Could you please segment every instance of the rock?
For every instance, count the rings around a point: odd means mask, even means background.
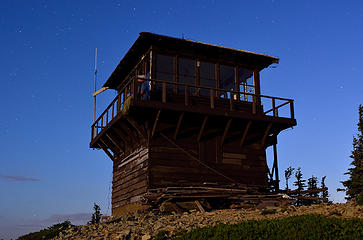
[[[142,236],[142,240],[147,240],[151,239],[151,236],[148,234],[146,234]]]

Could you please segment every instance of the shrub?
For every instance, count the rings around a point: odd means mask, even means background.
[[[261,211],[261,215],[275,214],[276,212],[276,210],[274,209],[265,209]]]
[[[18,240],[26,240],[45,239],[51,239],[59,235],[59,233],[64,231],[65,230],[70,226],[72,226],[71,222],[69,221],[65,221],[63,222],[58,224],[52,225],[52,226],[42,230],[24,235],[18,238]]]

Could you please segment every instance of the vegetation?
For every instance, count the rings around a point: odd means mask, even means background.
[[[71,222],[69,221],[64,221],[64,222],[57,224],[42,230],[24,235],[18,238],[18,240],[26,240],[47,239],[51,239],[59,235],[60,232],[62,232],[71,226],[72,226]]]
[[[325,183],[326,176],[324,176],[323,178],[322,176],[321,185],[321,189],[324,189],[321,194],[321,197],[324,198],[328,198],[329,196],[328,190],[324,188],[328,188],[327,187]]]
[[[90,222],[88,223],[93,224],[99,224],[100,222],[101,216],[102,214],[100,212],[100,208],[95,202],[94,204],[94,208],[93,206],[94,212],[92,215],[92,218]]]
[[[264,209],[261,211],[261,215],[265,215],[274,214],[276,213],[276,209]]]
[[[215,240],[226,239],[281,239],[363,239],[363,219],[353,218],[355,219],[344,219],[332,217],[327,217],[320,215],[302,215],[279,219],[262,220],[258,221],[254,220],[244,221],[238,224],[231,225],[221,224],[214,227],[208,227],[195,229],[190,232],[174,238],[180,240],[189,240],[196,239],[200,240],[209,239]]]
[[[295,169],[290,166],[291,167],[288,167],[285,171],[286,188],[286,190],[289,190],[288,181],[290,178],[292,174]]]
[[[344,174],[349,175],[348,180],[341,182],[346,189],[337,189],[346,191],[346,196],[347,194],[346,200],[354,199],[358,199],[358,204],[363,205],[363,107],[361,104],[359,107],[359,111],[358,132],[357,137],[353,137],[353,148],[351,156],[349,157],[353,159],[350,165],[353,166]]]

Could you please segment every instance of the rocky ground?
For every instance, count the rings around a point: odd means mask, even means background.
[[[321,214],[327,216],[332,216],[342,218],[350,218],[354,217],[363,218],[363,206],[358,206],[353,203],[347,203],[345,204],[323,204],[308,206],[296,207],[292,206],[276,209],[276,213],[255,209],[231,209],[217,210],[203,213],[195,210],[179,214],[175,213],[169,214],[165,214],[155,211],[129,215],[109,223],[104,223],[97,225],[88,225],[71,227],[55,239],[139,239],[144,240],[151,239],[156,236],[159,231],[167,231],[169,236],[171,236],[178,232],[184,230],[188,231],[198,227],[213,226],[219,223],[223,223],[232,224],[251,219],[260,219],[283,218],[289,216],[308,214]]]

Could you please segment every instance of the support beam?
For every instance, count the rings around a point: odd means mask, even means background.
[[[119,145],[116,143],[112,136],[110,136],[106,131],[105,135],[112,143],[113,144],[114,144],[119,151],[119,152],[123,152]]]
[[[106,146],[107,146],[101,138],[99,139],[102,144],[105,146],[101,146],[99,143],[99,145],[102,149],[111,159],[111,160],[115,161],[115,157],[110,153],[106,147],[103,147]]]
[[[123,127],[122,127],[127,134],[128,137],[132,139],[133,139],[134,143],[138,143],[136,142],[140,143],[141,138],[138,138],[135,132],[136,131],[133,131],[129,126],[128,128],[127,124],[123,124]]]
[[[261,142],[261,146],[264,147],[265,143],[267,137],[270,132],[271,126],[272,128],[272,123],[269,123],[269,124],[266,129]]]
[[[157,113],[157,115],[156,115],[154,123],[151,134],[151,138],[154,136],[156,129],[159,119],[161,111],[160,109]]]
[[[198,135],[197,141],[198,141],[199,143],[201,138],[205,127],[208,119],[208,116],[205,116],[205,117],[202,124],[200,131]]]
[[[276,145],[277,139],[273,145],[273,151],[274,159],[273,166],[275,175],[275,179],[274,184],[275,190],[276,192],[279,191],[279,178],[277,156],[277,147]],[[278,135],[274,134],[274,138],[277,138],[277,136]]]
[[[221,141],[221,145],[225,144],[224,143],[224,139],[225,140],[229,130],[230,126],[232,122],[232,119],[229,119],[225,127],[222,137]]]
[[[127,116],[124,118],[129,122],[132,127],[133,125],[133,127],[138,133],[140,138],[141,137],[145,137],[146,135],[144,131],[143,132],[143,128],[132,118]]]
[[[182,112],[179,117],[176,127],[173,137],[174,142],[175,141],[177,137],[178,132],[179,132],[183,117],[184,117],[184,112]]]
[[[244,143],[248,132],[250,127],[252,123],[252,121],[249,121],[245,128],[240,142],[240,146],[243,146]]]
[[[129,144],[127,145],[132,146],[132,142],[130,142],[128,137],[119,129],[117,127],[116,125],[114,128],[111,129],[113,130],[117,133],[116,134],[120,136],[122,141],[126,144]],[[119,124],[118,126],[120,126]]]

